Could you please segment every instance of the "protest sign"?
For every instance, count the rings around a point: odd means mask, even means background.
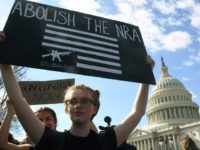
[[[66,89],[70,86],[74,84],[74,79],[64,79],[62,80],[41,81],[20,81],[19,84],[22,91],[22,93],[25,98],[30,105],[43,104],[47,104],[62,103],[63,101],[63,94]]]
[[[88,14],[73,11],[33,2],[22,0],[16,0],[13,6],[4,29],[7,39],[5,43],[0,45],[0,62],[36,68],[67,72],[72,73],[120,80],[155,84],[155,80],[152,71],[145,61],[145,57],[147,54],[139,28],[137,26]]]

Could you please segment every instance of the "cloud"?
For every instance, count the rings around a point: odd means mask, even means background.
[[[116,0],[116,4],[115,4],[118,8],[119,12],[117,15],[113,15],[112,18],[120,19],[120,21],[126,22],[139,26],[146,47],[152,52],[162,51],[163,50],[173,52],[186,48],[192,43],[192,39],[190,34],[184,31],[174,29],[174,31],[168,32],[166,32],[166,28],[170,26],[181,26],[187,20],[184,18],[180,19],[176,19],[173,15],[171,17],[165,18],[159,18],[157,14],[151,9],[146,7],[146,1],[142,1],[140,4],[138,1],[138,3],[131,0],[128,1]],[[175,10],[175,8],[185,8],[182,3],[177,4],[178,6],[173,5],[169,5],[163,1],[164,2],[153,3],[154,7],[159,8],[163,8],[170,9],[172,10],[167,10],[171,13],[174,13],[174,15],[178,14]],[[191,2],[190,6],[194,4],[192,3]],[[158,24],[161,23],[162,27]],[[187,3],[189,3],[188,0]],[[169,6],[170,8],[167,7]]]
[[[187,77],[182,77],[182,80],[185,81],[190,81],[191,79]]]
[[[195,5],[192,10],[192,13],[190,17],[191,21],[191,25],[199,29],[200,27],[200,10],[199,12],[200,8],[200,3],[199,5]]]
[[[169,17],[165,18],[160,18],[159,21],[161,24],[165,26],[165,25],[172,26],[178,26],[182,25],[185,20],[185,18],[175,19],[177,18],[172,17]]]
[[[178,31],[174,31],[176,32],[172,32],[164,37],[162,45],[163,47],[161,48],[165,49],[169,49],[167,50],[174,52],[178,49],[183,49],[189,46],[191,43],[192,42],[190,34],[186,33],[188,32]]]
[[[152,5],[155,9],[159,10],[160,13],[166,15],[172,14],[174,18],[176,15],[180,15],[180,11],[184,12],[189,15],[188,16],[184,16],[184,18],[190,17],[189,18],[191,22],[191,25],[197,28],[200,28],[200,4],[196,2],[196,4],[194,0],[177,0],[176,2],[172,1],[168,1],[162,0],[164,1],[154,1]],[[170,19],[170,20],[174,20],[176,23],[180,23],[181,22],[177,21],[180,20],[180,16],[178,20]]]
[[[159,10],[160,13],[167,15],[172,14],[176,14],[178,11],[183,10],[190,9],[194,7],[196,5],[194,0],[179,0],[173,1],[161,0],[163,1],[158,0],[154,0],[153,4],[152,5],[155,9]]]
[[[174,66],[173,68],[176,70],[181,71],[179,70],[184,70],[184,67],[180,66]]]
[[[197,63],[199,64],[200,62],[200,50],[196,50],[198,51],[195,51],[191,54],[190,55],[188,58],[189,59],[185,61],[184,64],[186,66],[191,66]]]
[[[76,3],[75,0],[58,0],[61,6],[67,9],[69,9],[81,12],[92,14],[94,15],[97,14],[98,9],[100,9],[100,5],[97,1],[93,0],[76,0]]]
[[[195,4],[195,1],[193,0],[177,0],[176,3],[175,3],[177,8],[182,9],[192,8]]]
[[[150,9],[146,9],[144,6],[148,2],[145,0],[141,0],[143,1],[137,0],[135,1],[131,0],[127,1],[121,0],[117,0],[113,1],[115,2],[114,6],[117,6],[116,10],[118,10],[118,12],[114,14],[106,14],[106,12],[101,12],[97,11],[100,10],[103,6],[99,5],[101,4],[96,1],[92,0],[85,0],[84,2],[80,0],[76,2],[79,3],[78,8],[76,4],[75,6],[73,0],[64,1],[66,0],[59,0],[60,5],[65,8],[73,10],[91,14],[99,16],[124,22],[136,25],[140,27],[140,31],[142,32],[143,38],[145,43],[150,49],[157,50],[160,48],[160,39],[164,37],[162,31],[163,29],[153,23],[155,16],[151,11]]]
[[[145,7],[146,1],[144,1],[140,3],[131,2],[131,1],[118,0],[114,2],[117,7],[117,10],[119,10],[118,14],[112,16],[112,18],[114,18],[120,21],[129,23],[134,25],[139,26],[145,45],[151,50],[154,51],[158,50],[160,47],[160,39],[164,38],[163,37],[163,33],[162,33],[164,29],[156,25],[153,21],[156,17],[153,13],[151,9]]]
[[[199,98],[198,97],[194,92],[190,90],[189,92],[192,94],[192,100]]]
[[[193,55],[189,56],[189,59],[195,62],[200,63],[200,50],[198,51],[197,51],[195,55]]]
[[[185,66],[191,66],[195,63],[190,60],[186,60],[184,63]]]
[[[128,0],[131,2],[129,3],[133,3],[135,6],[139,7],[144,5],[147,4],[147,0]],[[120,1],[125,1],[123,0],[117,0]]]
[[[160,13],[168,15],[168,14],[172,14],[175,13],[176,9],[175,5],[174,4],[172,0],[172,2],[160,1],[154,1],[152,6],[158,10],[160,11]]]

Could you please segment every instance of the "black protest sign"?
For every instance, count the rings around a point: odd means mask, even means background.
[[[16,0],[11,11],[4,30],[4,31],[8,40],[0,46],[0,62],[18,65],[51,70],[67,72],[85,75],[101,77],[121,80],[155,84],[155,80],[152,71],[145,61],[145,56],[147,55],[139,27],[125,23],[104,18],[91,15],[68,10],[23,0]]]
[[[70,86],[74,85],[75,80],[73,79],[62,79],[64,80],[59,80],[41,81],[20,81],[19,84],[22,91],[23,96],[24,96],[30,105],[41,104],[45,104],[62,103],[63,101],[63,95],[65,90]]]

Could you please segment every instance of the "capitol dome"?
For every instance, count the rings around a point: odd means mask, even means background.
[[[179,125],[196,121],[199,121],[200,118],[199,113],[199,107],[196,103],[192,102],[192,96],[189,92],[185,87],[181,81],[177,79],[172,77],[168,72],[168,68],[165,64],[162,57],[162,59],[161,74],[159,80],[158,80],[156,85],[152,88],[152,93],[149,100],[149,109],[146,114],[148,119],[148,129],[155,129],[166,127],[176,126]]]

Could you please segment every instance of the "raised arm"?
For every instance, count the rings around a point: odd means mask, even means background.
[[[137,93],[137,95],[134,102],[132,109],[128,116],[118,125],[114,128],[116,134],[117,140],[117,145],[119,146],[127,139],[130,134],[135,128],[138,124],[145,113],[147,104],[148,95],[149,89],[149,85],[147,84],[141,84]],[[154,66],[154,62],[149,55],[148,57],[147,55],[146,60],[147,64],[151,65],[152,69]]]
[[[6,115],[1,125],[0,130],[0,149],[7,148],[8,139],[9,135],[9,131],[11,122],[14,115],[14,110],[13,112],[12,107],[11,109],[8,103],[10,102],[7,102],[7,108],[8,110]]]
[[[43,134],[45,127],[45,126],[34,114],[29,105],[23,97],[21,91],[21,90],[17,81],[14,73],[11,66],[9,65],[1,64],[0,67],[1,68],[1,72],[5,87],[9,98],[12,102],[14,109],[18,117],[18,118],[26,132],[27,132],[29,136],[33,141],[34,143],[38,143]],[[4,42],[1,39],[5,39],[5,35],[0,32],[0,38],[1,36],[0,42]]]
[[[31,146],[32,145],[27,144],[19,145],[13,144],[8,142],[9,130],[10,126],[14,113],[13,109],[11,105],[10,101],[7,101],[7,107],[8,111],[5,118],[2,123],[1,127],[0,128],[0,149],[3,150],[29,150]]]

